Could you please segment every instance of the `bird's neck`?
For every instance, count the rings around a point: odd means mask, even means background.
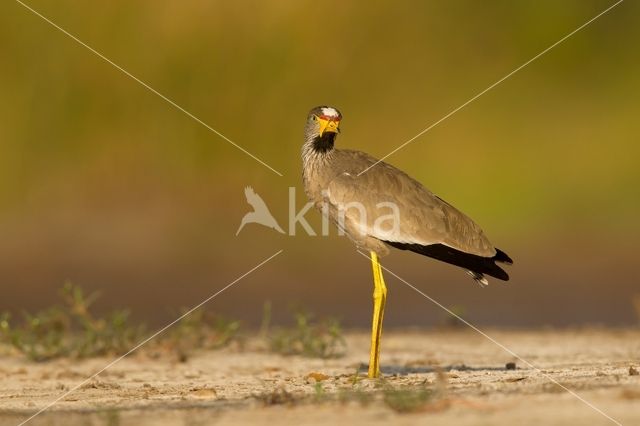
[[[307,164],[310,162],[324,161],[330,157],[334,149],[334,145],[336,134],[327,132],[321,136],[310,136],[306,139],[302,149],[303,162]]]
[[[333,146],[334,144],[335,134],[330,134],[330,137],[307,137],[302,148],[303,176],[303,181],[307,195],[311,198],[314,193],[320,191],[322,186],[320,177],[326,173],[327,168],[331,162],[333,155],[336,151]]]
[[[325,154],[333,150],[336,136],[336,133],[331,132],[327,132],[320,136],[316,136],[312,138],[311,143],[312,149],[319,153]]]

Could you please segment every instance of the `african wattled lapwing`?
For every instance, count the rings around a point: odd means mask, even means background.
[[[380,375],[379,358],[381,331],[387,292],[378,258],[389,253],[389,247],[415,252],[465,269],[481,285],[487,285],[486,275],[506,281],[510,276],[495,263],[512,264],[512,259],[502,251],[494,247],[477,224],[461,212],[434,194],[417,181],[395,167],[360,151],[335,149],[334,145],[342,116],[336,108],[323,106],[312,109],[307,118],[305,130],[305,140],[302,150],[304,190],[314,205],[332,220],[359,248],[370,252],[374,279],[374,305],[370,357],[368,376],[374,378]],[[381,205],[394,207],[395,217],[388,218],[391,224],[385,228],[381,226]]]

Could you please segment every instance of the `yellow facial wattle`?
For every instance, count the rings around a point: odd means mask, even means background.
[[[317,118],[317,119],[319,123],[319,135],[321,136],[326,132],[334,133],[338,133],[339,131],[339,121],[335,120],[331,120],[320,117]]]

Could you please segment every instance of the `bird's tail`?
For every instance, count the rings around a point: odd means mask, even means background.
[[[503,263],[508,265],[512,265],[513,261],[506,253],[501,250],[497,248],[495,248],[496,252],[496,254],[492,259],[497,262]]]
[[[402,243],[385,241],[389,245],[402,250],[409,250],[453,265],[461,267],[472,272],[472,276],[480,283],[483,284],[484,274],[501,280],[508,281],[509,277],[507,273],[495,263],[513,264],[513,260],[501,250],[496,249],[496,254],[491,257],[484,257],[460,251],[442,244],[423,245]]]

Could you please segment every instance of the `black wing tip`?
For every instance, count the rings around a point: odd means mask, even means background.
[[[509,281],[510,278],[507,272],[502,269],[496,262],[508,265],[512,265],[513,261],[505,252],[495,247],[496,255],[489,260],[493,261],[493,266],[492,271],[489,275],[494,277],[503,281]]]
[[[495,278],[499,279],[503,281],[509,281],[510,277],[509,277],[508,273],[498,266],[494,264],[494,268],[492,269],[491,273],[486,273],[489,275]]]
[[[494,261],[499,262],[506,264],[511,265],[513,264],[513,260],[503,251],[497,248],[495,248],[496,252],[496,254],[493,258]]]
[[[468,253],[440,244],[425,245],[384,241],[391,246],[403,250],[409,250],[419,254],[457,266],[464,268],[478,275],[487,275],[505,281],[509,281],[509,275],[494,262],[499,262],[507,264],[512,264],[512,259],[502,251],[496,248],[496,254],[492,257],[484,257]]]

